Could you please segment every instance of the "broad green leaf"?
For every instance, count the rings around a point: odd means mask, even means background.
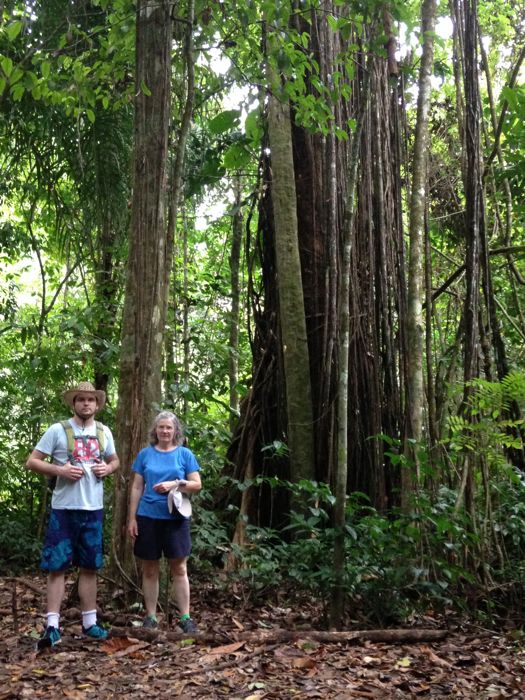
[[[239,121],[239,110],[226,110],[215,117],[207,124],[211,132],[215,134],[221,134],[238,125]]]
[[[51,69],[51,65],[49,61],[44,61],[41,65],[41,69],[42,77],[47,80],[49,78]]]
[[[260,122],[260,110],[256,109],[249,113],[245,121],[245,131],[247,136],[251,142],[255,144],[259,143],[263,133]]]
[[[86,112],[86,114],[88,118],[91,123],[94,123],[96,119],[94,111],[91,109],[87,109]]]
[[[16,38],[21,31],[23,26],[23,21],[15,21],[7,26],[6,30],[9,40],[12,41]]]
[[[7,78],[8,77],[10,76],[13,69],[13,63],[11,59],[9,57],[3,56],[0,61],[2,69]]]
[[[25,91],[25,87],[20,83],[18,83],[11,89],[11,93],[14,101],[16,102],[21,100],[23,95]]]

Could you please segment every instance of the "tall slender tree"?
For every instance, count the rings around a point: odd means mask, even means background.
[[[423,335],[424,327],[422,311],[423,306],[425,233],[425,215],[427,203],[427,169],[429,134],[429,116],[431,100],[431,82],[433,66],[433,52],[436,12],[436,0],[423,0],[421,15],[422,52],[418,85],[418,97],[412,169],[412,178],[409,217],[409,245],[407,339],[411,350],[408,356],[407,399],[407,425],[405,450],[415,466],[416,472],[413,476],[407,468],[402,473],[403,485],[402,492],[405,505],[410,495],[414,482],[418,481],[419,466],[417,453],[422,434],[423,414],[425,398],[423,384]]]
[[[268,114],[268,130],[270,147],[272,204],[274,220],[278,297],[287,415],[287,435],[290,454],[290,475],[294,482],[315,477],[312,403],[309,352],[307,338],[298,233],[297,203],[291,134],[290,108],[275,69],[271,67],[269,58],[269,78],[270,90]]]
[[[165,217],[168,180],[168,132],[170,117],[172,25],[171,4],[166,0],[139,0],[136,13],[136,44],[134,169],[128,271],[122,326],[122,340],[119,375],[119,398],[116,429],[120,459],[123,469],[115,480],[115,497],[112,563],[117,573],[129,575],[133,566],[129,542],[125,530],[127,512],[130,468],[133,459],[146,442],[147,430],[155,405],[161,397],[161,365],[164,324],[168,290],[166,270],[168,257],[168,230]]]

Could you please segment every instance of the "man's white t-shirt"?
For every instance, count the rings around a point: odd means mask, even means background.
[[[73,434],[75,439],[74,462],[83,468],[84,474],[77,482],[58,476],[56,485],[53,491],[51,506],[55,509],[99,510],[103,508],[103,480],[98,480],[91,470],[91,466],[100,458],[106,460],[116,453],[112,434],[108,426],[103,426],[105,442],[101,456],[96,435],[96,422],[91,426],[84,428],[76,424],[74,420],[70,418],[69,422],[73,429]],[[61,423],[54,423],[44,434],[34,449],[52,457],[53,464],[64,465],[68,460],[67,438],[65,430]]]

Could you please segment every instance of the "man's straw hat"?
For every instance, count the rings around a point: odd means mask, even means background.
[[[104,407],[106,400],[106,394],[104,391],[95,389],[95,388],[91,382],[84,381],[71,388],[64,392],[63,399],[71,408],[74,408],[74,400],[77,395],[81,393],[90,393],[95,395],[97,399],[98,405],[97,411],[102,409]]]

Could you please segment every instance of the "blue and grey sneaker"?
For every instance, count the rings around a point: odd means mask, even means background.
[[[180,619],[177,623],[182,632],[188,634],[193,633],[197,633],[198,631],[197,627],[194,621],[189,617],[184,619]]]
[[[48,626],[45,630],[43,635],[37,643],[37,649],[38,651],[55,646],[61,642],[61,637],[60,633],[58,629],[52,626]]]
[[[99,640],[104,640],[108,638],[108,631],[101,627],[97,623],[88,628],[82,627],[83,634],[88,637]]]
[[[143,628],[150,629],[156,629],[158,626],[158,622],[156,616],[152,615],[147,615],[144,619],[142,625]]]

